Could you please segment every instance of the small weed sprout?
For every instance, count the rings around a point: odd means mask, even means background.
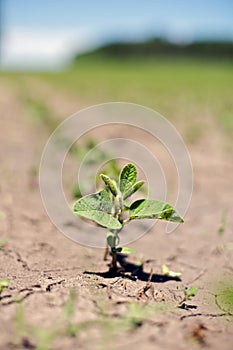
[[[4,251],[5,249],[5,245],[6,247],[7,241],[5,240],[0,240],[0,250]]]
[[[8,288],[9,284],[8,280],[4,279],[2,280],[0,280],[0,297],[1,295],[4,290],[4,289]]]
[[[223,236],[225,231],[227,218],[226,211],[224,211],[222,215],[220,224],[218,229],[218,233],[219,239],[222,239]]]
[[[226,246],[228,245],[224,245],[223,241],[223,237],[225,232],[227,221],[227,215],[226,211],[227,210],[223,211],[220,223],[218,230],[218,239],[217,250],[219,253],[223,252],[224,248],[228,247]]]
[[[67,334],[72,337],[75,337],[77,334],[79,328],[77,324],[72,321],[72,319],[74,315],[76,303],[76,294],[74,290],[71,290],[67,303],[65,305],[64,309],[64,313],[67,325],[66,328]]]
[[[158,219],[176,222],[183,222],[183,220],[171,205],[161,201],[148,199],[141,199],[129,204],[129,198],[144,185],[144,181],[137,181],[137,168],[132,164],[127,164],[121,171],[117,182],[109,177],[105,174],[99,174],[105,185],[104,189],[98,192],[83,197],[76,201],[73,207],[73,212],[77,215],[91,220],[103,227],[107,228],[107,243],[111,250],[112,256],[112,270],[117,271],[117,253],[129,254],[133,251],[126,247],[119,247],[120,240],[119,235],[124,226],[132,220],[139,219]]]
[[[194,286],[189,288],[182,286],[182,290],[184,295],[183,294],[183,298],[179,304],[179,308],[186,309],[190,308],[189,307],[186,303],[188,301],[192,300],[192,298],[196,296],[198,292],[198,286]]]

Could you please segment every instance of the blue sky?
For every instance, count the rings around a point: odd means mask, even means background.
[[[48,1],[16,0],[2,0],[3,4],[3,51],[2,64],[10,66],[16,64],[25,66],[43,64],[49,67],[54,65],[55,57],[58,66],[66,61],[76,52],[82,52],[107,41],[116,40],[141,40],[155,36],[162,36],[172,41],[187,42],[197,39],[228,39],[233,40],[233,0],[227,0],[201,0],[163,0],[120,0],[116,1],[104,0],[52,0]]]

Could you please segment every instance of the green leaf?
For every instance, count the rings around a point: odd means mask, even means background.
[[[4,250],[4,248],[7,242],[6,240],[0,240],[0,250]]]
[[[190,288],[187,290],[187,296],[189,297],[193,297],[197,295],[198,290],[198,286],[194,286]]]
[[[104,174],[100,174],[101,179],[103,180],[107,187],[115,197],[116,197],[118,193],[118,189],[114,180],[113,180],[106,175]]]
[[[76,300],[77,299],[76,292],[73,290],[71,290],[67,301],[65,305],[64,312],[68,320],[69,319],[73,316],[75,310]]]
[[[5,279],[1,280],[0,281],[0,293],[6,288],[9,286],[9,281]]]
[[[118,245],[119,245],[120,240],[118,234],[117,236],[114,232],[108,231],[107,236],[107,241],[108,245],[112,248],[117,246]]]
[[[136,183],[131,187],[129,187],[127,191],[125,191],[123,198],[124,200],[131,196],[134,193],[143,186],[144,182],[145,181],[140,181]]]
[[[168,269],[170,268],[166,267],[168,266],[164,264],[161,266],[162,272],[165,276],[176,277],[180,277],[182,274],[179,272],[175,272]]]
[[[99,210],[104,211],[110,214],[112,213],[113,203],[109,191],[105,189],[106,190],[102,190],[99,192],[85,196],[77,200],[77,201],[74,205],[74,211],[82,205],[86,205],[92,209],[93,210]]]
[[[126,247],[120,247],[116,249],[118,250],[117,251],[123,254],[130,254],[134,253],[134,250],[130,248]]]
[[[184,292],[184,298],[182,302],[185,301],[191,300],[191,298],[197,295],[198,290],[198,286],[194,286],[189,288],[187,288],[183,286],[181,287],[183,292]]]
[[[222,215],[222,216],[219,228],[218,229],[218,235],[221,239],[225,231],[226,225],[226,211],[224,211]]]
[[[119,183],[120,191],[122,192],[123,196],[130,190],[135,183],[137,178],[137,172],[136,167],[132,164],[129,163],[123,168],[120,175],[120,179]]]
[[[157,200],[153,200],[141,199],[142,200],[138,200],[131,204],[130,209],[130,219],[143,219],[147,218],[154,219],[158,219],[177,222],[183,222],[183,220],[178,214],[172,206],[166,203]]]
[[[111,215],[112,209],[113,204],[108,191],[106,190],[99,191],[101,192],[88,195],[79,199],[73,206],[73,212],[77,215],[90,219],[95,222],[104,227],[112,229],[121,229],[122,225],[116,218]]]

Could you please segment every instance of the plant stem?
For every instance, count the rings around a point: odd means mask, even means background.
[[[115,249],[113,248],[111,248],[112,258],[112,268],[115,270],[117,270],[117,253]]]
[[[107,259],[109,250],[108,245],[107,243],[107,246],[106,246],[103,258],[104,261],[108,260]]]

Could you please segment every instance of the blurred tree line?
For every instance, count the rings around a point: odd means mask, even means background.
[[[233,42],[227,41],[202,41],[185,44],[175,44],[162,39],[154,39],[146,42],[119,42],[108,44],[93,51],[82,55],[83,56],[96,56],[102,58],[128,59],[166,57],[187,57],[196,58],[221,59],[221,58],[228,59],[233,59]],[[75,60],[81,56],[77,55]]]

